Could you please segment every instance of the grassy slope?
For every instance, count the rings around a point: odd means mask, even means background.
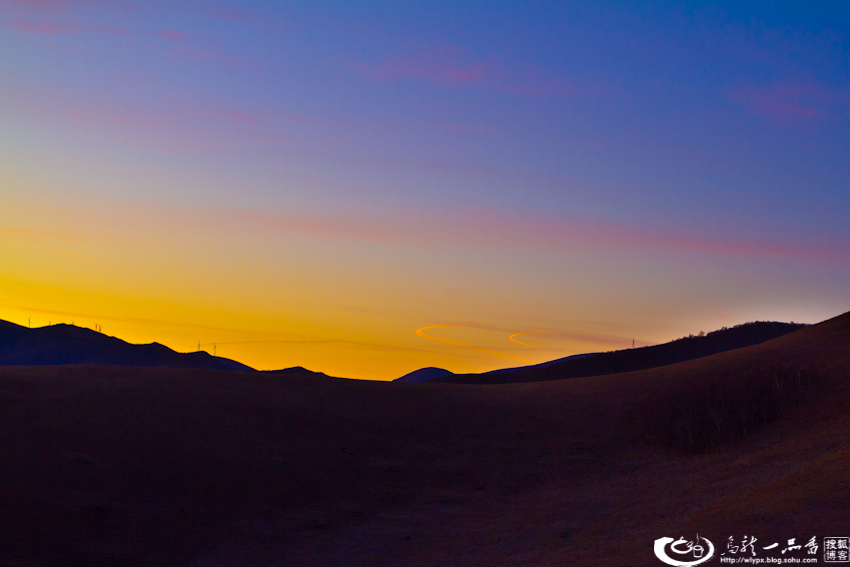
[[[0,369],[0,472],[0,565],[553,565],[658,565],[650,553],[654,538],[699,533],[720,544],[727,536],[755,533],[762,541],[830,535],[845,527],[850,500],[847,487],[850,387],[850,316],[846,315],[763,344],[680,364],[627,374],[525,384],[475,385],[384,383],[202,371],[100,367],[17,367]],[[789,405],[778,418],[754,426],[731,446],[690,454],[655,433],[662,422],[653,422],[673,396],[697,398],[724,380],[748,380],[763,368],[800,368],[816,363],[826,368],[826,378],[799,393],[804,402]]]
[[[499,384],[556,380],[630,372],[683,362],[731,350],[759,344],[799,329],[805,326],[800,324],[772,322],[754,322],[709,333],[705,336],[690,336],[659,345],[579,356],[511,369],[506,369],[477,374],[453,374],[429,380],[434,383]]]

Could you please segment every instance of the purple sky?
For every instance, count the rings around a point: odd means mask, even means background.
[[[652,343],[751,319],[818,320],[846,311],[850,303],[850,11],[846,2],[703,3],[615,2],[561,3],[367,3],[6,1],[0,4],[0,318],[21,322],[41,311],[46,325],[69,313],[91,323],[113,317],[113,333],[129,340],[158,340],[180,350],[213,342],[268,345],[218,352],[261,367],[303,365],[345,376],[390,378],[427,364],[457,370],[488,370],[507,362],[480,349],[538,361],[583,351]],[[508,335],[549,330],[546,348],[523,350]],[[426,339],[416,329],[444,324],[445,337],[480,350]]]

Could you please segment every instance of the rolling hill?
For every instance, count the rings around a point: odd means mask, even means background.
[[[158,343],[139,345],[128,343],[120,339],[108,336],[90,329],[64,324],[59,324],[31,329],[5,321],[0,321],[0,366],[25,365],[103,364],[142,367],[194,368],[201,369],[255,371],[246,365],[221,357],[215,357],[203,351],[184,353],[179,353]]]
[[[155,368],[187,368],[228,371],[257,372],[254,368],[230,359],[211,355],[204,351],[179,353],[159,343],[141,344],[132,344],[117,338],[108,336],[90,329],[64,324],[59,324],[31,329],[9,322],[0,320],[0,366],[44,366],[78,364],[93,364]],[[325,373],[311,371],[299,366],[278,370],[262,371],[267,374],[280,375],[306,375],[320,377],[327,377]]]
[[[531,366],[503,369],[477,374],[454,374],[434,377],[428,381],[444,383],[489,384],[545,381],[630,372],[683,362],[743,347],[756,345],[802,328],[803,324],[774,322],[753,322],[711,332],[704,336],[689,336],[659,345],[601,353],[580,354]]]
[[[850,411],[850,313],[763,343],[683,362],[629,373],[539,382],[484,385],[355,381],[303,375],[278,376],[193,369],[137,368],[90,365],[0,368],[0,472],[0,565],[330,566],[662,566],[652,553],[654,539],[705,536],[724,552],[728,538],[754,534],[761,545],[847,534],[846,510],[850,508]]]
[[[433,367],[426,367],[414,371],[394,380],[396,382],[419,383],[427,382],[436,378],[440,378],[451,375],[453,374],[449,371],[444,369]]]

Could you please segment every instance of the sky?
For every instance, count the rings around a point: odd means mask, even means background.
[[[34,327],[69,322],[137,343],[157,341],[183,353],[201,349],[265,370],[301,366],[341,377],[387,380],[428,365],[468,373],[541,362],[570,355],[655,344],[756,319],[816,323],[850,310],[850,6],[845,2],[363,2],[0,0],[0,319]]]

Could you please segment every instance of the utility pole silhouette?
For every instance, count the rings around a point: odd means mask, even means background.
[[[633,338],[633,341],[632,348],[635,348],[635,341]]]
[[[198,342],[197,352],[200,352],[201,348],[200,350],[200,342]]]
[[[28,318],[28,328],[31,328],[31,318],[32,317]]]
[[[214,341],[214,351],[213,355],[216,356],[216,344]]]

